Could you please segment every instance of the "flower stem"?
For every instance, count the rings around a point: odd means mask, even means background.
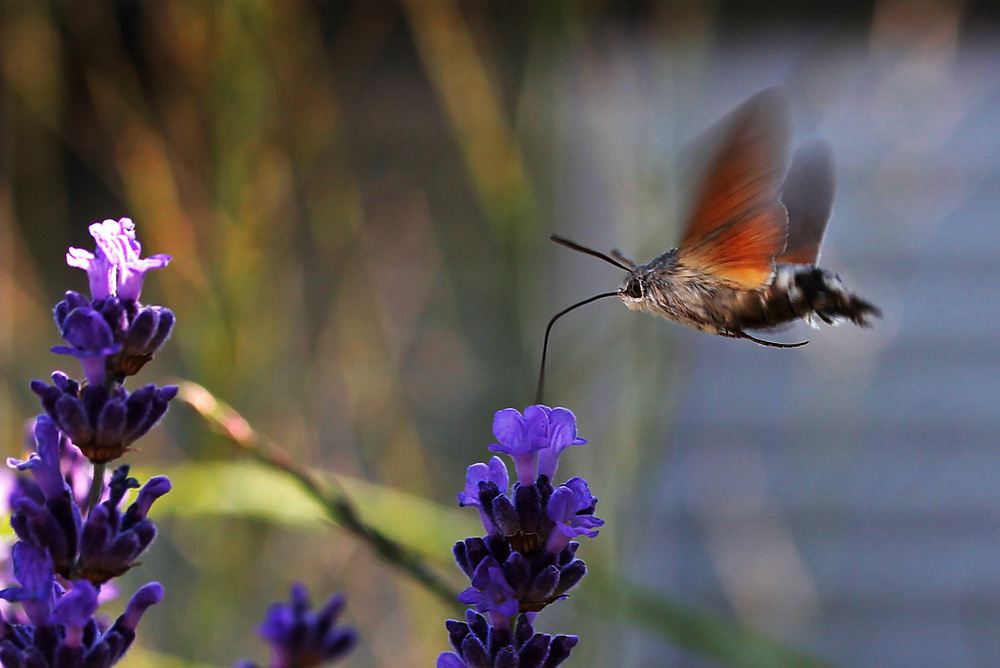
[[[88,495],[87,514],[89,516],[91,510],[99,503],[103,490],[103,482],[106,465],[106,463],[94,463],[93,477]]]
[[[179,398],[200,413],[204,418],[217,427],[236,445],[260,462],[285,473],[295,480],[305,492],[322,506],[329,517],[343,528],[364,542],[382,559],[398,568],[435,595],[444,603],[456,609],[465,609],[457,604],[457,592],[426,564],[417,554],[401,543],[365,522],[347,497],[299,465],[276,443],[259,434],[232,408],[220,401],[204,388],[189,381],[179,381]]]

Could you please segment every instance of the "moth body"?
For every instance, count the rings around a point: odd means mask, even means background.
[[[862,326],[869,326],[869,316],[879,316],[878,309],[865,300],[851,293],[836,274],[816,266],[776,264],[771,280],[761,288],[749,290],[684,266],[674,249],[629,272],[617,294],[630,310],[653,313],[706,333],[739,337],[746,330],[768,330],[801,318],[814,326],[814,317],[832,325],[846,320]]]

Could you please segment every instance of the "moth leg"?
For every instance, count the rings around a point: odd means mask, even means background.
[[[719,335],[730,338],[741,339],[746,339],[766,347],[770,347],[786,349],[796,348],[806,345],[808,341],[793,343],[783,343],[767,341],[753,336],[743,331],[739,331],[719,330]]]

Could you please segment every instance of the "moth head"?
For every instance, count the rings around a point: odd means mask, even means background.
[[[647,290],[645,280],[640,276],[630,271],[627,277],[618,291],[618,295],[630,310],[641,310]]]

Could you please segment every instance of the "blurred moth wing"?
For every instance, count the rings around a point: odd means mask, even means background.
[[[788,213],[788,237],[785,250],[776,260],[780,263],[806,265],[814,265],[818,263],[820,246],[829,220],[832,214],[835,183],[832,149],[825,141],[816,140],[802,145],[795,152],[789,172],[782,189],[782,201]]]
[[[781,89],[769,88],[751,97],[709,133],[723,137],[697,191],[692,212],[677,251],[678,263],[693,271],[714,276],[742,289],[753,290],[767,284],[773,276],[775,260],[785,250],[788,233],[788,216],[780,198],[789,165],[791,130],[787,103]]]

